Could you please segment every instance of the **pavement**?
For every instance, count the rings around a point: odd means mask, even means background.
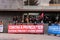
[[[43,34],[12,34],[4,33],[0,33],[0,40],[60,40],[60,37],[51,35]]]

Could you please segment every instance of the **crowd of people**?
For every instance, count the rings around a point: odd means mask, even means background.
[[[52,23],[56,23],[54,22],[60,23],[60,17],[58,16],[54,17],[56,16],[45,16],[47,15],[42,16],[38,15],[39,16],[30,15],[28,18],[26,15],[22,21],[22,17],[18,16],[14,16],[13,18],[13,22],[14,24],[19,23],[49,23],[49,25]]]
[[[14,16],[13,18],[13,22],[14,24],[21,23],[22,23],[22,18],[19,16]]]

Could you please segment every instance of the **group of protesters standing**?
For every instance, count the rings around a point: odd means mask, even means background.
[[[14,24],[19,23],[21,23],[21,17],[19,16],[14,16],[13,18],[13,22]]]

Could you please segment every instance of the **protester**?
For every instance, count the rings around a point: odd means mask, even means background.
[[[17,22],[20,23],[21,23],[21,19],[20,16],[17,16]]]
[[[59,16],[56,16],[56,20],[58,21],[59,20]]]
[[[51,22],[50,20],[48,26],[51,26],[52,23]]]
[[[60,27],[60,20],[58,20],[58,24]]]
[[[29,21],[31,24],[32,22],[32,18],[30,16]]]
[[[54,24],[54,25],[58,26],[58,21],[56,20]],[[54,36],[57,36],[57,34],[54,34]]]
[[[15,15],[13,18],[13,23],[16,24],[17,22],[17,17]]]
[[[2,23],[4,22],[0,21],[0,25],[4,24]]]
[[[29,18],[27,16],[25,20],[27,24],[28,22],[29,24]]]

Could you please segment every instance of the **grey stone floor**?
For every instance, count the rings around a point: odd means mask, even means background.
[[[60,40],[60,37],[51,35],[43,34],[45,35],[41,34],[12,34],[4,33],[0,33],[0,40]]]

